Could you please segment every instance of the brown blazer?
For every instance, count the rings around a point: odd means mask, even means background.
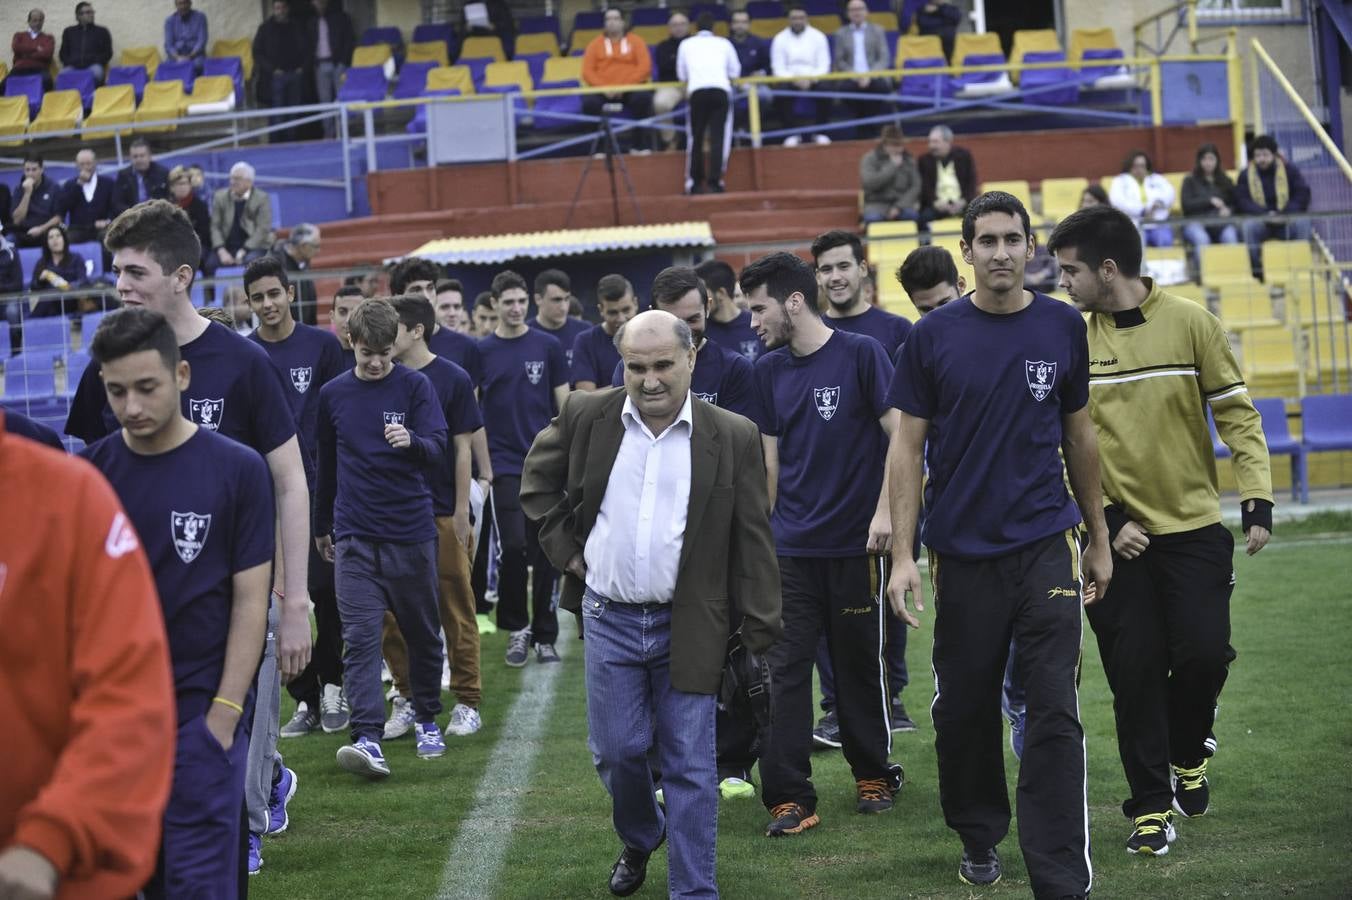
[[[782,633],[780,579],[769,520],[765,470],[759,431],[751,421],[696,398],[692,398],[691,481],[687,522],[673,600],[670,674],[673,688],[692,693],[717,693],[721,680],[732,608],[742,614],[742,641],[754,653],[763,653]],[[626,394],[622,387],[570,394],[552,423],[538,434],[526,458],[521,479],[521,502],[526,515],[541,523],[540,544],[552,564],[561,572],[574,555],[582,551],[596,519],[624,433],[620,418]],[[580,608],[584,584],[572,574],[564,574],[560,606],[576,613]]]

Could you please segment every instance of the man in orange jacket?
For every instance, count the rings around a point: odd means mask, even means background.
[[[642,84],[652,81],[652,62],[648,47],[641,37],[627,33],[623,11],[612,6],[604,12],[604,31],[589,43],[583,57],[582,80],[586,87],[622,86]],[[582,98],[583,113],[599,117],[607,104],[622,104],[625,115],[632,120],[652,116],[652,91],[586,93]],[[650,135],[645,128],[634,129],[636,150],[650,148]]]
[[[91,465],[7,431],[0,414],[0,482],[9,515],[0,518],[0,650],[0,717],[18,729],[8,744],[6,774],[0,781],[0,897],[132,897],[153,871],[173,768],[175,709],[166,636],[154,582],[139,541],[111,488]]]

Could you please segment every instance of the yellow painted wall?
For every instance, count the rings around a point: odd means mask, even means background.
[[[173,3],[167,0],[93,0],[97,23],[111,30],[115,65],[122,48],[155,45],[163,55],[163,32],[165,19],[174,12]],[[263,18],[261,4],[255,0],[195,0],[194,8],[205,13],[208,20],[208,46],[217,39],[252,38]],[[74,23],[74,2],[58,6],[48,4],[44,8],[47,14],[46,31],[54,35],[59,45],[62,29]]]

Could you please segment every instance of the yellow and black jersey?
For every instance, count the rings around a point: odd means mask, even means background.
[[[1216,463],[1206,415],[1209,406],[1221,438],[1230,449],[1242,501],[1258,499],[1272,503],[1270,461],[1261,423],[1219,320],[1199,305],[1169,294],[1145,278],[1150,294],[1139,308],[1118,313],[1093,313],[1087,322],[1090,357],[1090,412],[1098,434],[1100,464],[1105,504],[1116,505],[1153,535],[1191,531],[1221,521]]]

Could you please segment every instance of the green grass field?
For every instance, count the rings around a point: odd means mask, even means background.
[[[1178,841],[1166,858],[1131,858],[1122,847],[1130,829],[1119,808],[1126,789],[1116,751],[1111,705],[1094,640],[1086,624],[1081,708],[1088,742],[1095,897],[1346,897],[1352,894],[1352,660],[1352,514],[1324,514],[1301,523],[1281,524],[1272,545],[1254,559],[1237,553],[1232,642],[1238,651],[1215,725],[1220,748],[1211,766],[1212,810],[1204,819],[1180,821]],[[537,754],[527,776],[481,790],[492,756],[509,723],[504,720],[524,685],[540,676],[503,667],[504,634],[484,638],[484,730],[469,738],[448,738],[450,753],[439,761],[418,761],[410,738],[384,744],[394,775],[382,784],[366,784],[339,770],[333,757],[344,736],[316,735],[282,742],[282,751],[301,779],[288,833],[264,841],[264,870],[249,883],[258,899],[467,896],[510,898],[609,897],[605,882],[619,846],[610,826],[608,800],[591,766],[586,737],[580,642],[566,639],[553,697],[534,747],[510,738],[500,758],[520,762],[531,749]],[[1002,844],[1005,878],[999,886],[979,891],[961,885],[955,876],[960,845],[944,825],[938,803],[933,735],[927,711],[933,690],[928,663],[930,631],[913,632],[907,653],[913,680],[904,697],[920,732],[895,736],[893,759],[904,764],[908,780],[892,813],[866,818],[853,812],[853,783],[838,750],[813,756],[822,825],[799,837],[772,841],[762,837],[767,815],[758,800],[724,803],[720,811],[719,884],[727,898],[948,898],[1028,896],[1028,883],[1014,833]],[[639,897],[665,896],[666,862],[658,853]],[[469,842],[476,852],[451,854],[463,826],[486,838]],[[491,859],[500,848],[504,867],[492,877]],[[1007,749],[1007,772],[1012,784],[1017,770]],[[285,697],[283,720],[293,711]]]

